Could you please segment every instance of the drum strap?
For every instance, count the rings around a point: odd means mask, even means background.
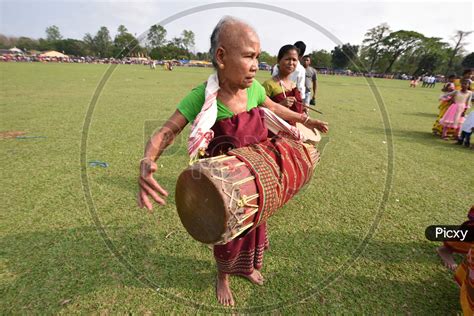
[[[249,166],[256,178],[257,187],[259,192],[259,209],[256,214],[255,227],[262,221],[263,210],[273,210],[277,209],[280,203],[281,191],[280,179],[281,173],[278,166],[272,158],[268,155],[267,150],[271,150],[271,147],[266,142],[236,149],[229,152],[229,155],[235,156],[244,162]]]
[[[259,207],[254,220],[256,226],[263,222],[292,197],[311,177],[313,170],[313,166],[308,153],[303,145],[299,142],[284,138],[279,138],[275,140],[270,140],[257,144],[232,150],[228,154],[236,157],[245,163],[250,169],[255,177],[259,195]]]

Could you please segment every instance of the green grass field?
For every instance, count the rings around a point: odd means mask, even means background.
[[[435,253],[438,244],[424,239],[425,227],[435,224],[461,224],[474,200],[473,152],[431,136],[431,126],[436,117],[439,89],[409,89],[406,81],[375,79],[375,83],[388,112],[391,131],[383,124],[381,111],[365,79],[320,75],[318,104],[330,126],[321,161],[311,182],[302,192],[269,220],[270,251],[266,252],[263,271],[267,282],[258,288],[242,278],[233,278],[231,283],[237,305],[234,310],[219,307],[214,295],[215,267],[211,249],[193,240],[182,227],[174,203],[174,181],[188,163],[185,147],[188,129],[159,161],[158,179],[170,192],[167,206],[158,208],[151,214],[137,208],[135,203],[137,168],[147,136],[173,112],[179,100],[193,87],[207,79],[210,69],[176,68],[174,72],[153,71],[144,66],[119,65],[103,88],[93,113],[88,137],[86,159],[108,161],[109,168],[87,167],[87,174],[96,214],[108,239],[105,243],[88,209],[81,182],[81,141],[84,119],[95,90],[108,65],[1,63],[1,131],[23,131],[28,136],[42,136],[46,138],[0,139],[2,172],[2,207],[0,227],[1,289],[0,314],[102,313],[167,314],[201,313],[230,311],[240,313],[268,312],[286,314],[382,313],[387,314],[455,314],[460,312],[459,290]],[[391,160],[386,132],[393,135],[393,175],[391,191],[384,205],[383,194]],[[259,72],[257,78],[262,82],[269,77],[268,72]]]

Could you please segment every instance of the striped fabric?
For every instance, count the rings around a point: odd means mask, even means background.
[[[464,261],[458,268],[454,277],[457,282],[461,287],[460,294],[460,301],[464,316],[465,315],[474,315],[474,246],[471,246],[471,248],[467,254]]]
[[[289,124],[273,112],[267,108],[263,108],[264,112],[264,116],[267,127],[270,131],[276,135],[285,133],[287,135],[296,140],[300,140],[304,142],[306,138],[297,128]]]
[[[254,269],[260,270],[262,268],[264,252],[269,247],[269,243],[267,233],[267,223],[263,223],[258,227],[245,235],[245,237],[239,237],[224,245],[214,246],[214,254],[217,266],[219,271],[230,274],[250,275]],[[221,251],[228,248],[230,250]],[[231,254],[229,253],[236,251],[235,253]]]
[[[257,214],[257,225],[267,220],[276,210],[287,202],[309,181],[313,173],[314,166],[307,150],[302,143],[286,138],[279,138],[272,140],[269,139],[264,142],[257,144],[232,150],[227,154],[235,156],[245,163],[249,167],[256,178],[256,182],[259,194],[259,210]]]
[[[217,120],[217,94],[220,88],[219,85],[217,73],[214,74],[210,75],[208,79],[205,91],[205,99],[204,104],[200,112],[197,116],[191,128],[191,132],[188,141],[188,152],[191,158],[192,159],[196,157],[201,149],[207,149],[209,143],[215,135],[211,128]]]

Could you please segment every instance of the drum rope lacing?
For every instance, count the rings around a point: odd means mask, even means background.
[[[255,224],[252,223],[242,226],[243,222],[258,211],[258,205],[249,202],[259,197],[259,193],[248,196],[244,195],[240,196],[240,186],[247,182],[256,180],[254,176],[250,176],[235,182],[233,182],[225,178],[224,174],[224,170],[229,169],[233,169],[238,166],[244,165],[246,164],[242,162],[232,166],[228,165],[220,168],[212,168],[214,157],[208,159],[210,169],[215,169],[212,173],[213,178],[231,186],[226,189],[223,187],[221,192],[229,198],[229,203],[227,206],[230,211],[231,218],[230,216],[228,220],[227,231],[228,232],[223,234],[224,240],[218,244],[224,244],[229,241],[228,234],[229,230],[231,232],[231,236],[237,236]],[[243,216],[241,216],[245,213],[245,207],[252,208],[254,209]],[[228,157],[219,159],[220,161],[229,159],[230,158],[234,158],[232,155]],[[234,212],[233,208],[234,205],[238,207]]]

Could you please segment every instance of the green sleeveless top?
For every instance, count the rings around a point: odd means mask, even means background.
[[[202,83],[191,91],[190,93],[181,100],[177,107],[179,111],[188,121],[192,123],[201,110],[205,99],[205,83]],[[253,80],[252,85],[247,89],[247,111],[262,104],[266,98],[265,88],[256,80]],[[227,118],[231,118],[235,115],[228,107],[217,100],[217,121]]]

